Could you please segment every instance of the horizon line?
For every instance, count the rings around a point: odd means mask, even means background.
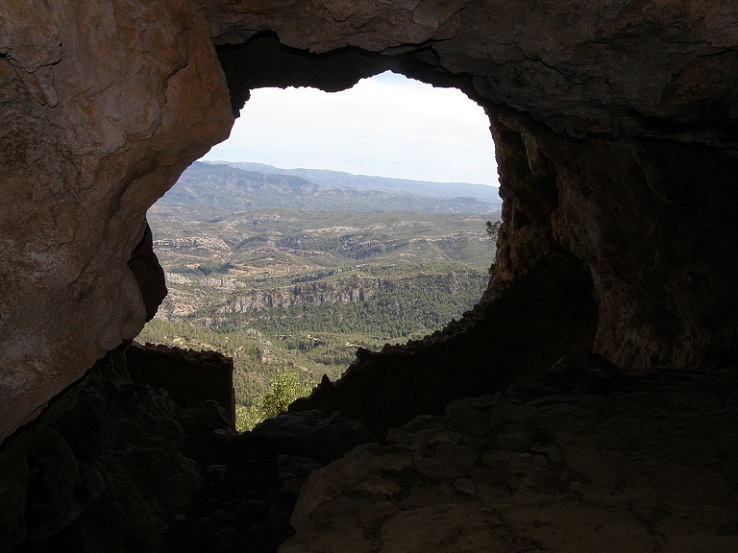
[[[200,162],[215,164],[219,163],[224,164],[241,163],[245,163],[265,166],[286,171],[299,170],[326,171],[345,174],[359,177],[380,178],[391,180],[395,180],[408,181],[422,183],[445,184],[459,184],[489,187],[499,189],[499,184],[476,183],[465,181],[436,181],[424,179],[388,176],[382,175],[371,175],[359,173],[353,173],[346,171],[331,169],[308,167],[297,167],[287,168],[256,161],[208,159],[203,157],[195,161]]]

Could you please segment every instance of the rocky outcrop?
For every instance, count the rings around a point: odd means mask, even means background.
[[[55,400],[41,419],[23,430],[3,448],[0,462],[0,551],[148,551],[159,542],[170,520],[189,506],[202,481],[197,465],[182,453],[185,435],[177,408],[169,398],[144,385],[131,383],[126,372],[123,350],[119,349],[108,355],[77,385]]]
[[[445,416],[423,416],[390,432],[386,446],[371,444],[358,447],[343,458],[313,473],[303,486],[291,521],[298,534],[279,548],[280,553],[396,552],[417,553],[447,552],[620,551],[633,553],[687,551],[729,553],[738,548],[738,471],[733,461],[738,453],[738,409],[734,400],[738,385],[735,376],[671,374],[661,370],[638,375],[624,373],[601,358],[582,356],[563,362],[534,382],[516,384],[507,394],[459,400],[448,405]]]
[[[155,248],[160,249],[185,250],[189,249],[215,251],[226,251],[230,249],[228,245],[220,237],[204,236],[199,236],[195,237],[186,237],[174,239],[168,239],[156,240],[153,244]]]
[[[127,348],[125,356],[128,372],[133,382],[152,386],[156,389],[164,390],[177,405],[183,408],[190,408],[207,401],[214,401],[226,412],[231,425],[235,428],[235,401],[233,383],[233,360],[217,352],[185,350],[161,345],[141,344],[134,342]]]
[[[226,411],[211,399],[186,408],[176,405],[164,390],[131,381],[127,368],[131,359],[122,346],[105,356],[79,383],[58,397],[40,419],[18,431],[0,450],[0,552],[43,553],[57,551],[85,553],[118,552],[231,553],[235,550],[250,553],[269,553],[295,532],[288,523],[300,487],[310,472],[339,457],[358,444],[373,440],[366,428],[333,412],[317,412],[283,416],[253,433],[235,434]],[[190,368],[200,362],[202,370],[213,369],[214,356],[189,352],[185,359]],[[176,352],[159,352],[159,359],[171,364]],[[288,429],[300,431],[292,436]]]
[[[282,309],[302,305],[309,305],[318,306],[337,303],[342,304],[361,303],[370,299],[383,283],[380,279],[354,279],[350,280],[339,280],[332,282],[304,283],[291,286],[265,290],[251,290],[240,292],[228,300],[226,304],[217,309],[219,313],[253,313],[269,309]]]
[[[144,236],[134,251],[128,264],[138,284],[146,311],[146,320],[148,321],[154,318],[158,309],[168,292],[165,282],[165,275],[154,252],[154,244],[151,230],[147,223]]]
[[[2,263],[0,306],[0,436],[5,437],[48,401],[85,373],[97,358],[138,333],[148,315],[140,289],[128,262],[146,230],[145,210],[174,183],[184,168],[216,142],[226,138],[232,121],[227,91],[205,22],[188,0],[167,0],[156,5],[140,0],[112,0],[103,2],[59,2],[32,6],[6,2],[0,8],[0,194],[3,198],[0,225]]]

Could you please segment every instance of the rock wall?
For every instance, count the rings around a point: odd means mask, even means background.
[[[215,401],[227,415],[231,426],[235,428],[235,395],[233,385],[233,360],[217,352],[185,350],[161,345],[141,344],[134,341],[126,351],[125,357],[128,373],[133,383],[150,385],[155,389],[165,391],[169,398],[182,408],[191,408],[207,401]]]
[[[542,264],[552,270],[561,265],[549,252],[564,250],[580,261],[580,270],[590,275],[598,314],[593,350],[626,367],[724,368],[736,365],[736,321],[728,312],[738,307],[738,293],[728,283],[738,272],[735,246],[730,239],[738,230],[738,221],[727,212],[738,197],[734,184],[738,161],[732,152],[660,137],[589,137],[585,142],[555,135],[535,123],[493,116],[495,136],[501,136],[499,154],[507,177],[503,179],[503,238],[498,254],[494,288],[499,296],[505,294],[506,287]]]
[[[183,454],[185,437],[182,421],[185,417],[168,397],[147,386],[131,383],[126,370],[123,348],[118,348],[99,361],[79,384],[56,398],[44,415],[5,444],[0,457],[0,551],[25,551],[37,553],[48,551],[149,551],[161,541],[161,535],[174,515],[186,510],[202,483],[202,477],[196,463]]]
[[[299,305],[308,305],[321,306],[327,304],[339,303],[344,304],[362,302],[371,298],[382,283],[379,279],[355,279],[355,281],[346,280],[333,282],[307,283],[267,290],[249,290],[240,295],[229,298],[227,303],[219,308],[219,313],[253,313],[269,309],[283,309]]]
[[[356,361],[376,367],[421,366],[429,359],[444,383],[454,368],[448,361],[459,355],[471,360],[458,390],[462,392],[536,372],[570,349],[592,349],[625,366],[723,367],[735,364],[736,256],[732,213],[738,146],[738,9],[733,1],[665,3],[618,0],[524,4],[495,0],[403,0],[358,4],[341,0],[237,2],[222,0],[108,0],[0,6],[0,171],[2,255],[0,306],[0,436],[6,436],[93,364],[96,358],[138,332],[149,311],[129,260],[146,233],[145,212],[190,162],[228,134],[233,115],[254,86],[312,84],[331,91],[347,87],[361,77],[390,68],[435,84],[457,86],[488,109],[497,146],[505,206],[496,270],[490,290],[474,314],[439,337],[386,356]],[[341,386],[347,390],[366,377],[353,368]],[[448,398],[428,383],[434,409]],[[385,389],[385,377],[373,376],[376,390]]]
[[[232,121],[227,91],[205,23],[189,1],[175,0],[153,3],[142,0],[112,0],[103,2],[5,3],[0,7],[0,189],[1,200],[0,229],[2,255],[0,305],[0,437],[4,437],[93,365],[98,357],[139,332],[147,315],[141,292],[128,263],[146,231],[145,210],[174,183],[184,168],[216,142],[226,138]]]

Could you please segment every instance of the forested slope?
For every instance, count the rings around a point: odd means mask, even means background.
[[[316,382],[324,374],[335,380],[354,358],[357,347],[373,349],[429,334],[472,307],[485,289],[495,246],[486,232],[486,222],[499,216],[482,208],[481,214],[425,213],[419,201],[419,212],[393,210],[391,201],[381,212],[359,203],[356,210],[338,209],[326,210],[283,208],[283,194],[277,190],[274,207],[229,211],[228,207],[243,207],[244,190],[233,192],[233,179],[223,181],[218,175],[202,175],[205,166],[197,168],[204,184],[199,192],[191,179],[185,187],[175,186],[168,201],[160,202],[149,211],[155,250],[166,273],[169,292],[157,315],[137,339],[195,349],[216,349],[235,358],[237,399],[240,406],[254,406],[267,389],[269,381],[285,371],[297,374],[302,382]],[[292,187],[295,177],[277,176]],[[334,197],[334,190],[323,198],[325,203]],[[302,188],[317,186],[298,182]],[[403,198],[397,207],[407,207]]]

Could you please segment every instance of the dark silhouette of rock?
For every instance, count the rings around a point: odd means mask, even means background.
[[[738,470],[734,462],[738,440],[737,377],[684,373],[678,378],[666,370],[631,375],[609,364],[605,369],[601,359],[581,359],[555,369],[558,387],[525,397],[500,395],[458,400],[448,405],[446,416],[422,416],[390,432],[385,447],[373,444],[358,447],[341,459],[313,473],[303,486],[291,521],[298,533],[279,548],[279,553],[302,553],[318,551],[486,552],[496,550],[511,552],[545,551],[575,553],[595,550],[640,553],[655,551],[692,551],[730,553],[738,547]],[[629,386],[620,390],[581,389],[582,381],[595,383],[604,372]]]
[[[150,227],[147,225],[144,236],[134,251],[128,265],[133,273],[141,291],[142,297],[146,310],[146,321],[153,319],[159,306],[167,294],[164,273],[153,250],[153,239]]]
[[[165,390],[176,404],[185,408],[190,408],[208,400],[213,400],[223,409],[231,424],[235,428],[235,404],[233,384],[233,360],[213,351],[196,351],[151,344],[143,345],[133,342],[126,352],[126,362],[128,371],[133,381]]]
[[[181,452],[185,436],[174,405],[169,398],[146,386],[131,383],[127,376],[122,350],[116,350],[98,363],[82,381],[53,402],[44,416],[18,434],[1,452],[2,480],[13,484],[0,486],[0,551],[13,551],[17,547],[24,551],[104,551],[147,550],[158,543],[171,518],[188,507],[200,486],[202,479],[195,463]]]
[[[255,436],[273,443],[298,456],[311,458],[326,462],[339,458],[358,445],[375,441],[375,438],[364,425],[356,421],[342,416],[338,413],[325,410],[312,410],[300,412],[280,414],[257,425],[252,431]]]

